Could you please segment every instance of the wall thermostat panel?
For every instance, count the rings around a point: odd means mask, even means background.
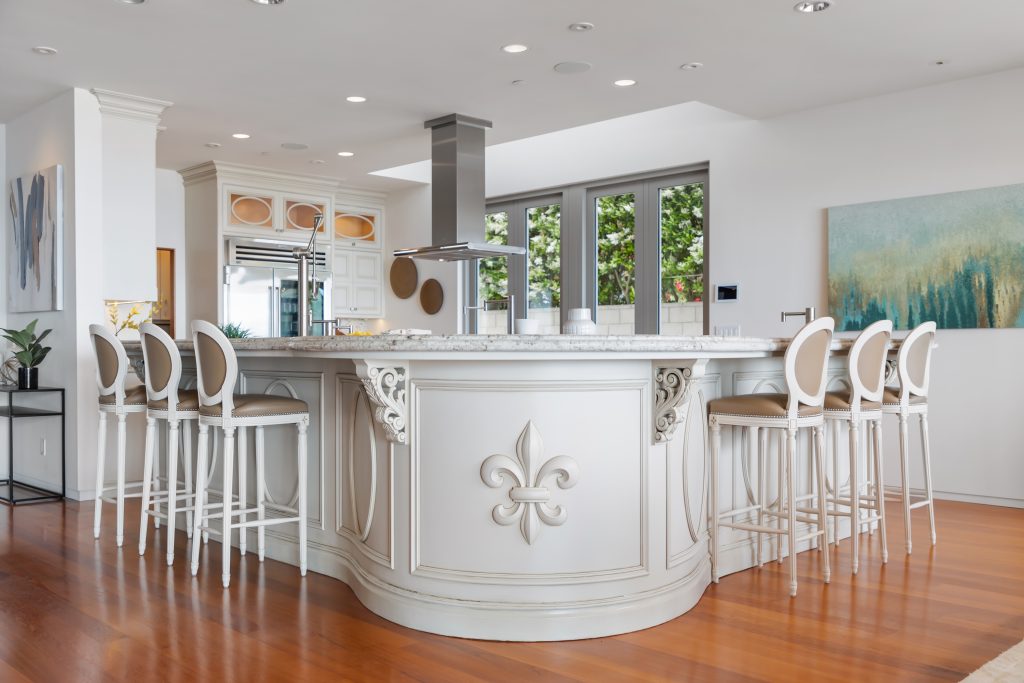
[[[716,302],[724,303],[725,302],[734,302],[738,300],[738,284],[722,284],[716,286]]]

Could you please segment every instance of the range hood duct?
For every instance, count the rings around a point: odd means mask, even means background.
[[[439,261],[455,261],[525,254],[525,248],[487,243],[485,235],[485,129],[490,128],[491,122],[458,114],[452,114],[425,122],[424,127],[432,130],[432,202],[431,247],[397,249],[393,255]]]

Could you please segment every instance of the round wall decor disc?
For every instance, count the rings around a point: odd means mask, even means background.
[[[443,305],[444,299],[444,293],[441,283],[435,279],[429,279],[424,282],[420,292],[420,299],[423,310],[429,315],[433,315],[439,312]]]
[[[391,266],[390,273],[390,284],[394,294],[400,298],[405,299],[410,297],[415,293],[418,283],[418,271],[415,263],[411,258],[405,257],[400,257],[395,259]]]

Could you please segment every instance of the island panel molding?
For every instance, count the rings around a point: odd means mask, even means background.
[[[360,380],[355,374],[336,375],[336,426],[337,442],[335,465],[336,499],[336,533],[349,541],[362,556],[388,569],[394,569],[394,446],[382,436],[374,415],[374,408]],[[360,512],[364,521],[359,523]]]
[[[406,399],[406,391],[408,370],[405,365],[387,365],[369,361],[356,361],[357,375],[362,380],[367,395],[376,408],[374,413],[378,422],[384,429],[390,442],[401,444],[408,444],[407,425],[408,407]]]
[[[531,544],[539,531],[540,522],[550,526],[562,526],[568,517],[568,512],[562,505],[550,504],[552,491],[546,484],[550,478],[558,488],[567,489],[576,485],[580,478],[579,466],[573,458],[565,455],[558,455],[544,460],[544,444],[539,432],[531,419],[527,424],[516,443],[516,460],[501,454],[490,455],[481,466],[480,475],[485,484],[492,488],[501,488],[508,477],[513,483],[508,493],[510,505],[498,504],[492,510],[492,517],[498,525],[507,526],[519,522],[522,535],[527,544]]]
[[[678,426],[684,419],[694,383],[702,377],[707,367],[707,359],[700,359],[681,367],[671,366],[656,367],[654,380],[655,384],[654,435],[655,444],[671,440]]]
[[[411,444],[413,531],[411,553],[413,575],[463,585],[521,585],[549,589],[556,586],[595,586],[590,595],[614,589],[596,586],[641,578],[650,574],[650,484],[648,472],[651,445],[650,424],[651,369],[649,364],[630,364],[627,380],[621,371],[602,381],[577,378],[591,375],[584,364],[544,364],[527,372],[517,371],[518,364],[497,363],[469,377],[434,371],[417,371],[421,364],[413,363],[412,400],[413,411]],[[557,429],[560,443],[542,445],[549,454],[571,453],[580,472],[588,473],[580,485],[560,490],[550,478],[547,487],[572,517],[557,531],[537,534],[529,544],[522,534],[500,534],[492,517],[495,499],[481,483],[480,452],[500,453],[520,441],[526,430],[510,433],[497,425],[531,423],[538,434]],[[436,495],[443,482],[463,480],[472,466],[479,491],[455,497]],[[586,429],[587,419],[599,424],[620,418],[630,426],[611,437]],[[445,416],[457,416],[464,431],[449,433]],[[600,537],[609,542],[604,550],[596,550],[592,539]],[[487,450],[468,447],[475,441],[488,443]],[[507,477],[500,487],[511,489],[515,481]],[[434,589],[437,593],[453,591],[451,587]],[[506,415],[505,404],[517,407]]]

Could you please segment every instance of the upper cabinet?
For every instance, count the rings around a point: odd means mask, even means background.
[[[335,243],[338,247],[380,250],[382,245],[382,228],[381,211],[373,209],[346,208],[335,204],[333,226]]]
[[[333,206],[332,197],[312,195],[294,192],[271,191],[225,184],[222,188],[223,228],[226,235],[265,235],[272,232],[286,238],[307,239],[315,224],[315,215],[324,215],[324,221],[318,231],[318,235],[330,239],[330,217]]]

